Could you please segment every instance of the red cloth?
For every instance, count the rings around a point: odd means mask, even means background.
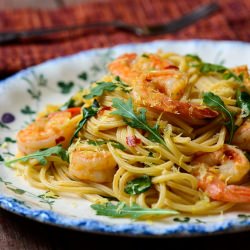
[[[0,46],[0,75],[5,75],[13,73],[23,68],[40,63],[45,60],[59,56],[65,55],[92,48],[112,46],[116,44],[123,43],[149,41],[157,39],[190,39],[194,38],[250,41],[250,21],[249,17],[250,9],[250,0],[222,0],[217,2],[221,5],[221,9],[214,14],[184,29],[173,34],[168,34],[149,37],[140,37],[126,32],[109,29],[96,32],[64,32],[60,34],[54,35],[50,41],[25,42]],[[118,0],[112,0],[108,1],[95,3],[88,3],[76,6],[54,10],[35,10],[29,9],[0,11],[0,31],[24,30],[29,29],[69,24],[86,23],[119,19],[132,24],[146,25],[167,22],[184,14],[204,3],[210,2],[207,0]]]

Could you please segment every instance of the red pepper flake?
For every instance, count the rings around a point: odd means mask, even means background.
[[[230,160],[233,160],[235,157],[235,155],[233,151],[227,150],[225,151],[224,152],[225,156]]]
[[[65,141],[65,137],[61,136],[60,137],[55,139],[56,144],[60,144],[58,143]]]
[[[140,139],[135,136],[128,136],[127,138],[126,136],[126,141],[127,145],[131,147],[135,147],[136,145],[141,143],[141,139]]]
[[[167,66],[163,69],[168,69],[179,70],[179,67],[178,67],[174,65],[169,65]]]
[[[113,108],[109,106],[104,106],[98,111],[98,115],[103,115],[103,114],[106,110],[110,110]]]

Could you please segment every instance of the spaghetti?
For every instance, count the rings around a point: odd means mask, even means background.
[[[198,56],[192,55],[182,56],[174,53],[138,54],[133,53],[120,56],[109,65],[109,74],[103,77],[99,82],[93,83],[92,87],[79,92],[64,106],[48,106],[38,117],[35,122],[17,134],[18,147],[20,152],[19,157],[30,154],[42,149],[62,145],[69,155],[69,162],[62,159],[59,155],[53,154],[46,157],[47,162],[44,166],[36,159],[30,159],[25,163],[16,160],[12,166],[22,172],[26,180],[34,187],[49,190],[61,195],[74,195],[82,197],[94,203],[105,203],[111,196],[128,204],[136,203],[142,207],[152,208],[171,209],[186,213],[197,214],[206,214],[219,213],[228,209],[240,202],[250,202],[250,188],[245,185],[249,180],[247,176],[250,168],[250,164],[244,153],[250,150],[250,125],[246,105],[250,105],[250,100],[245,98],[245,108],[239,97],[250,94],[248,67],[240,67],[229,69],[223,66],[203,62]],[[237,124],[237,138],[233,134]],[[241,148],[243,141],[245,146]]]

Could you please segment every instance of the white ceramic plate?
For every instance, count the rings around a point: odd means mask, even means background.
[[[13,76],[0,82],[0,192],[0,206],[10,211],[42,222],[85,231],[96,232],[117,233],[131,235],[181,236],[245,230],[250,229],[250,208],[214,216],[193,217],[181,216],[170,217],[157,222],[151,222],[133,221],[129,219],[117,219],[94,215],[95,211],[91,209],[89,202],[79,198],[51,197],[50,193],[39,190],[33,188],[12,170],[4,166],[3,160],[16,152],[15,134],[35,117],[35,113],[40,110],[48,103],[64,103],[75,92],[81,87],[85,87],[91,82],[101,77],[105,72],[106,63],[124,52],[153,52],[159,49],[176,52],[184,55],[188,53],[197,54],[206,61],[214,63],[222,63],[229,67],[241,64],[250,64],[250,44],[237,42],[189,40],[191,41],[159,41],[141,44],[128,44],[106,49],[99,49],[82,52],[74,55],[49,61],[37,66],[24,70]]]

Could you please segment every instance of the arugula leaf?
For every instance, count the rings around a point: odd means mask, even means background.
[[[145,58],[149,58],[149,55],[145,53],[144,52],[141,56]]]
[[[148,175],[143,175],[143,176],[136,178],[128,182],[127,183],[124,190],[127,194],[134,195],[139,194],[145,192],[150,188],[152,184],[151,179]]]
[[[123,92],[127,93],[131,92],[132,88],[128,85],[123,82],[120,78],[121,77],[117,76],[115,78],[116,84],[119,88],[120,87]]]
[[[102,215],[112,217],[129,217],[133,219],[137,219],[143,216],[149,215],[153,216],[168,215],[173,215],[178,214],[178,212],[174,210],[163,209],[159,209],[143,208],[136,204],[134,204],[131,206],[126,205],[124,202],[119,202],[116,204],[111,203],[113,202],[108,202],[104,204],[93,204],[92,203],[91,208],[95,210],[97,215]]]
[[[107,143],[107,141],[103,140],[89,140],[86,142],[90,145],[98,146],[103,145]]]
[[[110,91],[110,92],[115,90],[117,87],[115,83],[111,82],[97,82],[95,87],[91,89],[90,94],[84,96],[85,99],[91,99],[95,97],[103,95],[104,91]]]
[[[70,144],[73,142],[74,138],[76,138],[77,137],[79,132],[83,127],[90,117],[95,116],[99,110],[100,106],[96,99],[94,100],[91,106],[86,108],[84,106],[82,110],[83,116],[83,117],[80,122],[79,122],[75,131],[71,139]]]
[[[48,161],[47,161],[46,157],[53,155],[57,155],[60,156],[63,161],[68,161],[68,155],[66,150],[62,148],[61,144],[47,149],[41,150],[40,150],[31,154],[27,155],[23,157],[17,158],[13,160],[5,162],[6,167],[7,166],[10,166],[11,164],[19,161],[24,162],[25,162],[31,159],[36,159],[42,165],[46,165]]]
[[[111,141],[111,145],[115,148],[125,151],[123,150],[126,150],[125,146],[122,144],[116,141]]]
[[[125,119],[124,120],[130,127],[142,129],[148,132],[152,141],[152,139],[156,142],[160,143],[165,146],[166,146],[166,144],[164,140],[160,134],[157,126],[151,127],[148,124],[146,120],[146,109],[142,107],[139,111],[139,114],[136,114],[133,109],[132,99],[131,98],[126,102],[121,99],[117,98],[112,98],[113,105],[111,105],[117,109],[111,113],[116,114],[121,116]]]
[[[98,146],[106,144],[110,141],[107,140],[89,140],[86,142],[90,145]],[[116,141],[110,140],[111,144],[114,148],[119,148],[117,149],[125,150],[126,148],[120,143]]]
[[[205,92],[203,96],[203,103],[209,107],[210,107],[220,112],[228,118],[228,122],[229,138],[229,144],[231,143],[235,130],[235,126],[233,114],[229,111],[220,97],[216,95],[211,92]]]
[[[211,72],[224,73],[223,75],[223,79],[227,80],[231,78],[233,78],[237,81],[239,82],[243,82],[243,76],[242,74],[238,75],[231,71],[226,67],[221,65],[209,63],[202,62],[200,59],[200,64],[198,65],[201,73],[207,73]]]
[[[237,106],[241,108],[242,112],[242,117],[244,118],[250,116],[250,95],[246,92],[242,92],[238,89],[236,93],[236,102]]]
[[[208,63],[202,63],[200,67],[200,72],[204,73],[213,72],[223,73],[227,70],[228,70],[227,68],[221,65],[214,64]]]
[[[191,54],[187,54],[186,57],[189,57],[197,61],[201,62],[202,61],[200,57],[197,55]]]
[[[243,82],[244,78],[243,74],[238,75],[238,76],[234,73],[230,71],[227,72],[223,74],[223,79],[227,80],[231,78],[233,78],[237,81],[239,82]]]

